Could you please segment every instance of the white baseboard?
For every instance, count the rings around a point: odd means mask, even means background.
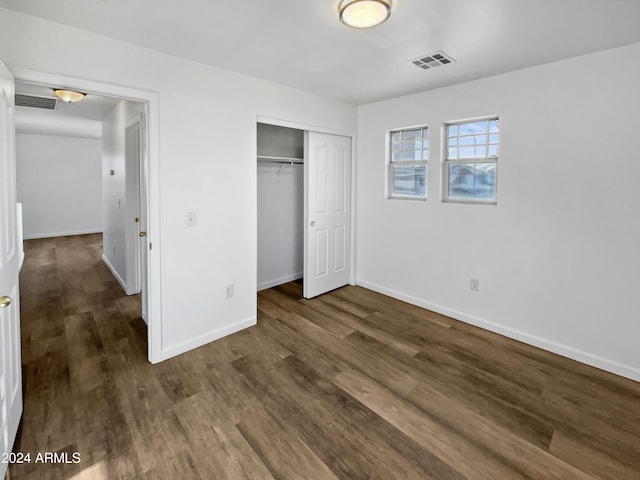
[[[277,286],[285,283],[303,278],[303,272],[293,274],[289,275],[276,279],[260,283],[257,287],[257,291],[259,291]]]
[[[161,352],[161,357],[160,361],[163,361],[219,339],[239,331],[257,324],[257,316],[253,316],[249,318],[213,331],[191,340],[169,347],[163,348]]]
[[[51,233],[33,234],[24,234],[24,240],[47,238],[60,237],[65,236],[84,235],[89,234],[102,233],[102,229],[93,229],[89,230],[74,231],[64,232]]]
[[[636,368],[613,361],[564,345],[514,329],[471,315],[461,312],[408,295],[371,283],[359,280],[357,284],[362,287],[397,299],[435,312],[507,337],[577,361],[626,378],[640,382],[640,370]]]
[[[126,285],[124,281],[103,253],[102,258],[102,259],[105,264],[109,269],[114,276],[125,292],[126,294],[127,290],[127,289]]]

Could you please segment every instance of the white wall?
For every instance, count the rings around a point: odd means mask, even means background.
[[[303,217],[304,195],[303,164],[285,165],[258,163],[257,177],[258,239],[257,255],[258,267],[258,290],[272,287],[302,277],[303,271]],[[302,158],[304,154],[304,132],[300,130],[262,124],[258,124],[257,151],[258,155]]]
[[[640,171],[637,148],[640,64],[628,60],[640,57],[639,44],[441,89],[360,107],[358,121],[358,283],[600,367],[640,380],[640,324],[638,320],[640,283],[640,225],[637,212]],[[497,207],[441,203],[441,128],[444,121],[499,114],[500,118],[500,150]],[[431,127],[428,202],[385,200],[385,133],[388,129],[425,124]],[[480,292],[470,292],[470,277],[480,278]]]
[[[348,131],[355,131],[357,114],[354,106],[323,97],[199,64],[0,8],[0,56],[9,68],[56,73],[158,92],[160,117],[159,161],[161,224],[158,241],[153,244],[154,252],[160,252],[162,277],[162,357],[166,358],[254,323],[256,316],[257,259],[256,120],[258,115]],[[191,228],[185,226],[185,214],[193,211],[197,213],[197,227]],[[234,283],[233,299],[224,299],[225,287]]]
[[[47,135],[65,137],[75,137],[101,139],[102,135],[102,122],[83,118],[70,117],[65,115],[59,114],[57,110],[46,110],[37,108],[16,106],[15,125],[16,133]]]
[[[103,240],[103,259],[128,295],[136,293],[134,261],[133,254],[138,237],[134,230],[137,211],[137,192],[127,185],[132,177],[131,173],[136,171],[137,165],[127,165],[125,161],[125,130],[129,123],[143,113],[145,108],[143,103],[123,100],[105,118],[103,122],[102,156],[103,218],[104,227]]]
[[[101,139],[46,135],[16,134],[17,191],[18,199],[23,205],[23,214],[24,236],[27,239],[98,232],[102,230],[102,190],[100,170],[101,158]]]

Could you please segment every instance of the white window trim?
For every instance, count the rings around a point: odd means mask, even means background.
[[[403,200],[426,201],[429,194],[427,185],[425,185],[425,196],[393,194],[394,172],[394,165],[415,166],[425,165],[426,169],[426,180],[428,184],[429,166],[429,158],[418,161],[393,161],[392,154],[393,143],[392,140],[392,134],[398,132],[421,129],[426,129],[429,133],[430,127],[426,124],[413,126],[390,129],[386,131],[386,187],[387,193],[386,198],[390,200]],[[429,152],[431,150],[430,145],[425,149]]]
[[[481,158],[459,158],[451,160],[448,159],[448,152],[449,148],[448,141],[448,127],[454,125],[459,125],[479,121],[484,121],[499,120],[499,115],[488,116],[458,120],[445,122],[442,129],[442,150],[443,154],[442,159],[442,202],[456,204],[489,205],[497,205],[498,197],[498,184],[500,145],[500,137],[498,140],[498,155]],[[493,163],[496,165],[494,190],[495,198],[490,200],[476,199],[463,199],[449,196],[449,164],[469,164],[471,163],[483,163],[481,164]],[[500,129],[497,134],[500,135]]]

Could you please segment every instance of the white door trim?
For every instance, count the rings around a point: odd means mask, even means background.
[[[143,160],[147,162],[148,182],[147,194],[148,212],[148,240],[153,249],[149,251],[148,262],[148,338],[148,358],[151,363],[157,363],[163,360],[162,351],[162,313],[163,309],[161,271],[162,262],[161,247],[161,233],[159,159],[159,94],[155,92],[81,78],[17,68],[13,73],[16,80],[47,86],[58,85],[84,92],[117,97],[145,103],[145,109],[147,136],[147,155]]]
[[[265,116],[258,115],[256,122],[261,123],[307,131],[337,135],[353,138],[354,136],[354,132],[327,127],[325,127],[297,122]]]
[[[356,133],[353,131],[344,130],[287,120],[269,116],[257,115],[256,122],[306,131],[343,136],[351,138],[351,219],[350,223],[351,233],[350,244],[351,248],[350,269],[350,285],[356,285],[356,271],[357,265],[356,260],[357,254],[356,250],[357,220],[356,189],[357,165],[355,159],[355,153],[357,148],[356,139]],[[257,156],[257,142],[253,141],[256,146],[255,156]],[[257,179],[257,172],[253,177]]]

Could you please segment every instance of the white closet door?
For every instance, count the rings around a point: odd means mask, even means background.
[[[13,77],[4,65],[0,61],[0,455],[11,451],[22,412],[21,365],[18,275],[18,264],[19,250],[17,245],[15,143],[13,109],[14,84]],[[0,462],[0,478],[3,478],[8,466],[6,462]]]
[[[304,298],[311,298],[348,284],[350,276],[351,202],[351,138],[313,132],[307,132],[305,168],[305,258],[303,292]]]

